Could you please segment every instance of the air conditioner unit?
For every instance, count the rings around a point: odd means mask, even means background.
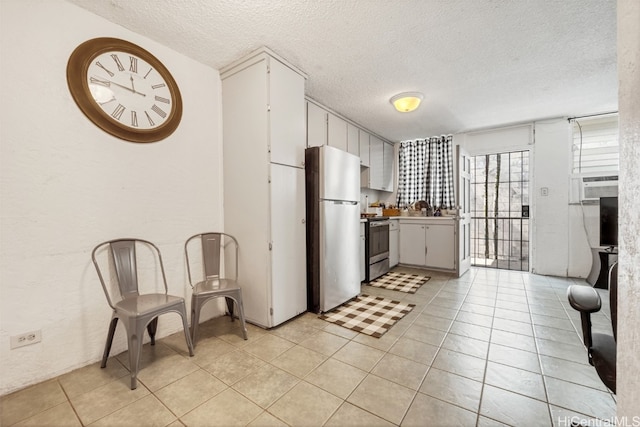
[[[596,201],[603,197],[618,197],[618,175],[614,173],[610,174],[588,174],[572,175],[570,185],[570,203],[578,203],[584,201]]]

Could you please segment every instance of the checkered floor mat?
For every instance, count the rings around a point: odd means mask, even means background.
[[[412,310],[415,304],[407,304],[380,297],[361,295],[353,300],[342,305],[330,312],[324,314],[319,318],[357,332],[379,338],[386,332],[399,320]]]
[[[395,272],[389,272],[384,275],[368,283],[369,286],[372,286],[397,291],[409,293],[415,293],[419,287],[426,283],[431,277]]]

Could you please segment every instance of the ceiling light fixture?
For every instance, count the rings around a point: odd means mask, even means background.
[[[397,111],[402,112],[410,112],[417,109],[424,97],[422,93],[416,92],[405,92],[393,96],[390,100],[391,104],[395,107]]]

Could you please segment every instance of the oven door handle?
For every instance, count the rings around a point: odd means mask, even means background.
[[[377,227],[388,226],[390,225],[390,221],[369,221],[369,226],[372,227]]]

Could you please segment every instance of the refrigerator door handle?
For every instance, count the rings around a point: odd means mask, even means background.
[[[355,201],[337,200],[325,200],[331,202],[334,204],[353,205],[357,205],[358,203],[359,202]]]

